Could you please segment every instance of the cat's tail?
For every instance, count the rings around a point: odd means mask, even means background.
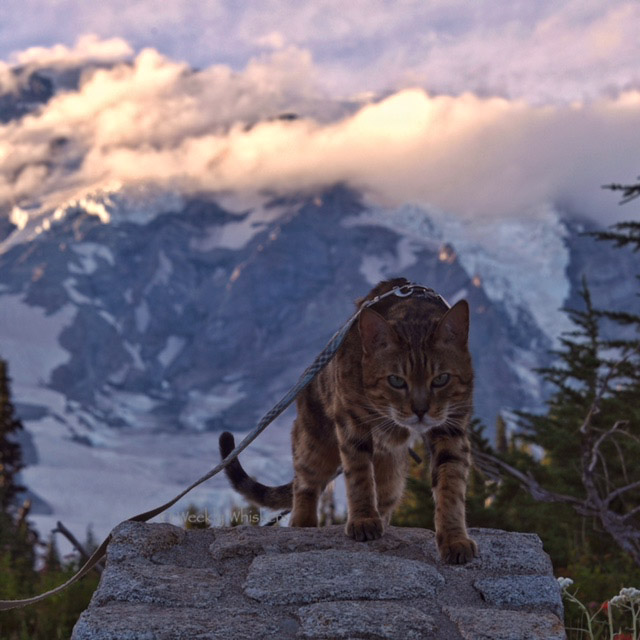
[[[292,483],[273,487],[266,486],[251,478],[245,471],[236,457],[225,469],[225,473],[235,489],[248,500],[258,505],[273,509],[290,509],[292,505]],[[219,438],[219,448],[222,459],[226,458],[235,448],[235,441],[232,434],[224,431]]]

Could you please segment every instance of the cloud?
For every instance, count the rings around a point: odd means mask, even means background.
[[[70,47],[62,44],[57,44],[51,47],[36,46],[14,53],[11,57],[11,61],[14,65],[43,67],[52,66],[80,66],[89,63],[95,63],[112,64],[132,57],[134,52],[131,46],[121,38],[100,39],[96,34],[87,34],[78,38],[74,46]]]
[[[0,23],[0,59],[37,43],[50,48],[60,41],[70,47],[80,34],[91,32],[103,38],[124,37],[137,51],[150,47],[202,69],[214,63],[227,64],[238,72],[259,53],[289,46],[309,51],[319,68],[322,87],[336,98],[367,92],[390,92],[418,85],[433,93],[461,94],[467,91],[540,103],[589,99],[608,93],[640,87],[637,61],[640,57],[640,5],[632,0],[539,0],[529,3],[495,0],[473,3],[463,0],[399,0],[393,3],[386,0],[319,0],[303,3],[292,0],[265,0],[248,3],[232,3],[219,0],[148,0],[140,3],[121,0],[88,3],[72,0],[3,0],[3,14]]]
[[[439,36],[424,61],[413,66],[409,73],[411,81],[427,83],[436,92],[455,92],[461,85],[478,93],[525,99],[529,102],[543,104],[586,100],[619,91],[640,88],[640,78],[636,62],[640,53],[640,42],[635,35],[640,24],[640,4],[624,2],[600,6],[597,12],[585,2],[584,6],[568,3],[556,12],[550,12],[534,21],[513,20],[499,27],[484,27],[472,29],[462,37],[443,41]]]
[[[61,93],[36,113],[0,127],[0,202],[26,209],[39,202],[50,208],[85,192],[115,182],[154,181],[196,190],[287,191],[316,188],[343,180],[364,191],[373,199],[385,205],[416,202],[467,217],[526,216],[549,204],[606,221],[621,213],[612,194],[599,189],[605,181],[634,179],[640,146],[640,92],[566,105],[531,105],[524,101],[474,95],[434,96],[421,89],[407,89],[367,104],[347,105],[330,101],[314,80],[318,72],[309,53],[290,46],[252,60],[241,73],[219,64],[194,73],[187,64],[175,62],[150,49],[140,52],[132,62],[96,70],[85,76],[78,90]],[[305,116],[293,121],[276,118],[292,110]]]

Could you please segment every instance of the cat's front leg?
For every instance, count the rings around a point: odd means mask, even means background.
[[[346,485],[348,505],[348,518],[345,530],[346,535],[358,541],[374,540],[380,538],[384,531],[384,525],[376,506],[376,499],[373,460],[373,442],[370,434],[355,429],[354,425],[338,421],[338,433],[340,456]]]
[[[439,435],[436,427],[428,439],[431,456],[431,470],[432,488],[435,504],[435,518],[436,540],[441,559],[450,564],[465,564],[477,555],[477,545],[468,535],[466,527],[465,510],[465,500],[467,480],[470,464],[470,444],[465,432]]]

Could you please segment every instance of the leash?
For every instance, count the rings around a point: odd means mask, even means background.
[[[217,474],[224,469],[265,430],[267,426],[287,408],[288,408],[299,394],[333,358],[356,320],[364,309],[374,305],[389,296],[408,297],[415,294],[421,297],[436,298],[448,307],[448,303],[432,289],[416,284],[409,284],[396,287],[361,304],[357,310],[333,336],[313,362],[302,374],[297,382],[273,408],[261,419],[257,425],[224,460],[172,499],[158,507],[133,516],[121,522],[118,526],[126,522],[145,522],[167,510],[192,490]],[[0,611],[13,609],[30,605],[61,592],[85,576],[106,554],[106,549],[113,536],[113,530],[105,539],[81,568],[69,580],[55,588],[31,598],[14,600],[0,600]],[[282,514],[276,518],[276,522],[282,517]]]

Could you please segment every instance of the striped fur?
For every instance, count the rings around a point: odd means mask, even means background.
[[[292,508],[291,526],[318,526],[317,508],[320,495],[340,465],[344,471],[348,503],[347,535],[361,541],[380,538],[403,494],[408,468],[408,446],[412,438],[424,437],[431,453],[432,487],[436,506],[435,517],[436,539],[442,559],[452,563],[465,563],[476,554],[476,546],[467,534],[465,520],[465,493],[470,460],[470,449],[466,431],[471,413],[473,374],[468,347],[468,304],[463,300],[449,310],[440,302],[420,297],[402,298],[390,296],[363,312],[333,360],[299,396],[292,434],[294,477],[292,483],[278,487],[267,487],[249,478],[237,460],[225,470],[233,486],[252,502],[273,508]],[[379,283],[358,305],[407,282],[403,278]],[[220,439],[221,454],[225,457],[234,447],[233,436],[225,432]]]
[[[269,487],[260,483],[249,477],[236,457],[224,470],[233,487],[251,502],[274,509],[283,509],[290,508],[292,501],[292,483],[274,487]],[[233,435],[228,432],[223,432],[219,439],[219,447],[222,460],[226,457],[235,449],[235,441]]]

